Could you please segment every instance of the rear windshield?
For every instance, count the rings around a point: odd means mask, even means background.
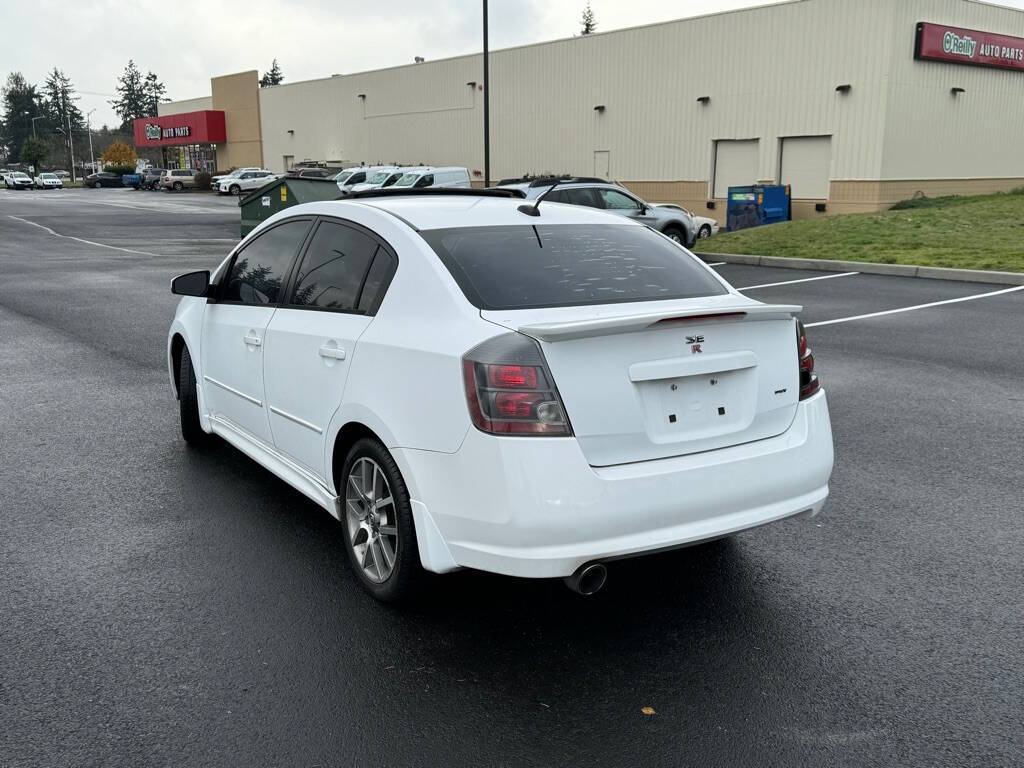
[[[526,225],[428,230],[420,233],[444,263],[470,302],[480,309],[497,310],[662,300],[726,294],[726,290],[707,270],[673,242],[646,227],[626,224],[602,224],[598,225]]]

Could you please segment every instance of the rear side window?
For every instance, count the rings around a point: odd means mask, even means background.
[[[279,225],[263,233],[245,247],[236,257],[229,274],[223,300],[257,305],[276,304],[279,299],[284,280],[291,264],[308,231],[310,222],[306,220],[296,220]]]
[[[428,230],[420,233],[444,263],[470,302],[480,309],[501,310],[676,299],[725,294],[727,290],[692,257],[663,236],[646,227],[632,225],[590,224],[586,225],[526,225]]]
[[[360,304],[359,298],[378,247],[375,240],[357,229],[337,223],[324,221],[319,225],[308,248],[296,276],[288,305],[348,311],[356,311]]]

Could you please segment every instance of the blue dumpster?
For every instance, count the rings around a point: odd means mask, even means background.
[[[754,186],[729,187],[727,204],[726,231],[732,231],[790,220],[790,187],[786,185],[752,185]]]

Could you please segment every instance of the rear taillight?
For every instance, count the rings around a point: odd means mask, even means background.
[[[472,421],[477,428],[489,434],[567,436],[572,434],[562,403],[537,341],[518,333],[508,333],[488,340],[473,348],[463,356],[463,370],[466,398]]]
[[[805,329],[803,323],[797,319],[796,327],[798,351],[798,358],[800,385],[800,400],[805,400],[817,392],[820,386],[818,378],[814,371],[815,363],[813,354],[808,345]]]

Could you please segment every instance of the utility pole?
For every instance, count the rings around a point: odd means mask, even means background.
[[[66,122],[69,153],[71,169],[70,170],[72,183],[76,181],[74,162],[74,158],[73,143],[70,120],[70,115],[67,102],[67,93],[66,90],[62,92],[62,99],[64,107]]]
[[[95,111],[95,108],[87,113],[87,128],[89,139],[90,163],[92,172],[95,173],[97,170],[94,158],[92,137],[91,132],[91,120],[90,122],[91,114]]]
[[[484,167],[485,187],[490,187],[491,182],[490,171],[489,115],[489,53],[488,30],[488,0],[483,0],[483,77],[484,99]]]

